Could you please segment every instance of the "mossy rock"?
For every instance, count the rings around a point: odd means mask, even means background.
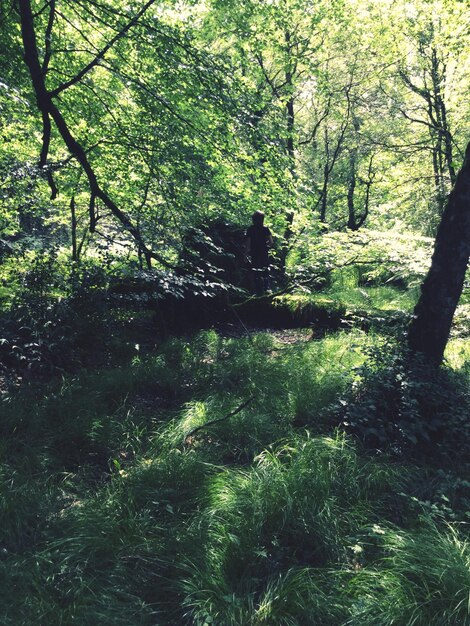
[[[252,298],[242,303],[236,307],[237,313],[244,322],[256,325],[277,328],[289,328],[304,327],[312,325],[335,329],[339,327],[345,313],[345,306],[335,300],[320,297],[316,298],[300,295],[294,295],[272,296],[268,295],[260,298]]]

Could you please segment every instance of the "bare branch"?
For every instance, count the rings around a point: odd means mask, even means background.
[[[240,405],[234,410],[229,413],[223,417],[211,420],[205,423],[194,428],[187,433],[184,438],[184,444],[188,438],[192,436],[197,432],[208,426],[215,424],[230,418],[242,411],[246,406],[254,400],[254,396],[252,396]]]

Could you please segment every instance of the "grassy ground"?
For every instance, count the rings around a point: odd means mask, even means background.
[[[7,625],[81,625],[357,626],[464,626],[470,623],[470,545],[468,541],[469,468],[457,447],[445,464],[413,455],[413,449],[384,448],[380,454],[368,452],[344,424],[344,403],[354,402],[364,381],[375,375],[370,356],[387,350],[391,340],[378,331],[344,330],[318,338],[311,328],[230,337],[209,329],[190,338],[171,338],[122,364],[68,376],[5,395],[1,401],[0,548],[0,623]],[[468,340],[456,336],[448,348],[449,374],[463,386],[469,371]],[[440,402],[440,419],[452,418],[446,412],[454,404],[446,398]],[[375,415],[382,408],[362,403],[359,410]],[[365,294],[385,306],[384,291]],[[378,373],[387,380],[386,367]]]

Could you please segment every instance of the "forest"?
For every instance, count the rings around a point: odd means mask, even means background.
[[[459,0],[0,0],[0,625],[11,626],[470,626],[470,4]]]

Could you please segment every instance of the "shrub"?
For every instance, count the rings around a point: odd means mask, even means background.
[[[338,412],[346,429],[354,433],[370,448],[379,449],[391,448],[397,452],[408,452],[417,458],[425,458],[432,462],[438,463],[467,458],[470,429],[468,421],[469,403],[469,390],[467,377],[447,369],[435,369],[413,360],[407,360],[394,342],[389,342],[380,347],[372,347],[369,351],[369,358],[366,363],[357,369],[357,378],[346,395],[341,400]]]

